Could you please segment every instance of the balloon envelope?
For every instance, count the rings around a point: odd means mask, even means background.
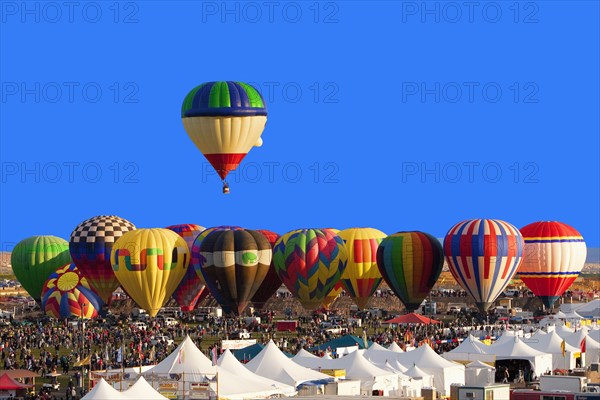
[[[267,111],[265,102],[259,91],[252,86],[242,82],[226,81],[204,83],[198,86],[188,93],[183,102],[181,114],[184,127],[190,138],[211,164],[223,180],[231,170],[235,170],[252,147],[262,145],[260,138],[265,126],[267,118]]]
[[[346,267],[348,257],[342,238],[330,229],[302,229],[289,232],[281,237],[276,243],[274,250],[274,263],[277,274],[291,293],[295,295],[307,310],[313,310],[320,307],[327,294],[331,291],[340,278]]]
[[[23,240],[16,245],[11,254],[11,266],[16,278],[33,299],[39,302],[44,284],[48,277],[59,268],[70,265],[71,261],[71,257],[69,253],[69,243],[64,239],[54,236],[34,236]]]
[[[343,285],[338,281],[331,291],[326,295],[322,303],[324,309],[330,309],[331,306],[335,301],[341,294],[343,290]]]
[[[231,230],[215,230],[203,239],[200,245],[199,264],[193,266],[201,272],[210,291],[223,307],[223,309],[241,315],[267,274],[272,257],[272,249],[266,238],[257,231],[241,229]]]
[[[55,318],[61,318],[76,317],[88,319],[97,317],[103,303],[102,299],[92,290],[87,280],[81,273],[75,265],[71,265],[60,268],[49,276],[49,279],[45,282],[42,294],[41,309],[48,315]]]
[[[372,296],[382,281],[382,277],[377,265],[376,255],[379,244],[386,236],[386,234],[376,229],[370,228],[352,228],[339,231],[339,236],[343,239],[348,255],[348,261],[347,266],[341,278],[341,282],[348,295],[350,296],[360,309],[364,309]]]
[[[72,259],[78,269],[87,279],[92,288],[98,293],[105,303],[109,302],[114,291],[118,288],[119,284],[111,266],[110,257],[113,245],[124,233],[136,229],[131,222],[117,216],[106,216],[102,215],[93,217],[82,222],[71,233],[69,247]]]
[[[377,263],[381,274],[388,285],[400,299],[409,312],[416,310],[428,295],[442,272],[444,261],[442,244],[432,235],[422,232],[414,232],[398,232],[383,239],[377,251]]]
[[[182,311],[192,311],[195,307],[197,302],[201,300],[204,291],[207,290],[203,278],[197,274],[193,268],[188,267],[184,277],[175,291],[172,297],[176,300]],[[185,240],[191,253],[194,241],[197,237],[205,228],[199,225],[193,224],[182,224],[165,227],[173,231],[181,236]]]
[[[485,313],[506,287],[515,274],[523,259],[524,245],[522,236],[518,229],[509,223],[500,220],[486,219],[477,219],[460,222],[451,228],[444,239],[444,253],[452,274],[461,287],[473,296],[479,309]]]
[[[523,282],[534,294],[540,298],[546,307],[550,308],[555,302],[571,285],[578,277],[585,264],[587,249],[584,239],[576,229],[564,223],[546,221],[548,222],[535,222],[519,229],[524,238],[525,248],[523,262],[518,271],[519,276]]]
[[[123,288],[134,301],[152,317],[156,315],[171,296],[183,278],[188,268],[190,260],[190,254],[184,239],[171,230],[158,228],[151,229],[140,229],[127,232],[114,244],[111,256],[111,262],[116,276]]]
[[[262,309],[266,303],[277,291],[281,287],[282,283],[275,271],[273,260],[272,259],[266,276],[262,283],[252,298],[253,305],[258,309]],[[280,236],[274,232],[267,230],[256,230],[259,232],[267,239],[272,249]]]

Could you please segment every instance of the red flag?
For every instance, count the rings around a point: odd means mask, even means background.
[[[586,339],[584,338],[581,342],[580,344],[581,352],[585,353],[586,351]]]

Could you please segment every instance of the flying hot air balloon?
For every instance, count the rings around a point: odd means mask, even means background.
[[[409,312],[415,311],[429,294],[435,283],[441,274],[444,262],[444,255],[441,243],[434,236],[423,232],[415,231],[413,232],[399,232],[387,237],[381,242],[377,251],[377,264],[381,274],[388,285],[400,299]]]
[[[452,274],[461,287],[471,294],[481,312],[485,313],[510,282],[521,264],[524,252],[524,244],[522,235],[516,227],[504,221],[489,219],[476,219],[461,222],[452,227],[448,232],[444,240],[444,253]]]
[[[200,300],[205,296],[207,291],[203,278],[196,273],[194,268],[188,267],[184,277],[175,291],[172,297],[176,300],[182,311],[192,311]],[[199,225],[193,224],[180,224],[166,227],[168,229],[173,231],[181,236],[186,242],[191,253],[194,241],[197,237],[205,228]]]
[[[133,300],[152,317],[156,315],[172,295],[185,275],[190,261],[190,253],[184,239],[171,230],[158,228],[151,229],[138,229],[127,232],[114,244],[111,255],[111,263],[116,277],[124,289]]]
[[[60,268],[50,275],[44,286],[42,293],[41,308],[47,315],[58,319],[62,318],[75,317],[89,319],[97,317],[103,303],[101,299],[91,288],[87,280],[80,272],[74,264]]]
[[[254,295],[251,300],[254,306],[259,310],[263,308],[268,300],[274,295],[281,286],[282,282],[277,275],[272,259],[266,276],[262,283]],[[259,232],[267,239],[272,248],[273,248],[280,235],[274,232],[267,230],[256,230]]]
[[[379,244],[386,236],[386,234],[376,229],[370,228],[351,228],[340,231],[339,236],[343,239],[348,255],[348,264],[341,278],[341,283],[348,294],[360,309],[364,309],[382,281],[382,277],[377,266],[377,262],[376,255]]]
[[[116,277],[111,266],[110,255],[114,244],[123,234],[136,228],[132,223],[120,217],[100,215],[93,217],[82,222],[71,233],[69,248],[73,262],[92,287],[100,296],[105,304],[109,304],[112,294],[119,286],[119,282]]]
[[[583,238],[579,232],[569,225],[559,222],[535,222],[520,229],[525,243],[525,249],[523,261],[518,271],[519,276],[523,282],[535,295],[539,297],[547,308],[551,307],[555,302],[571,285],[578,277],[585,264],[587,249]]]
[[[331,291],[339,280],[346,268],[348,257],[342,238],[330,229],[302,229],[285,233],[275,244],[273,257],[276,272],[291,293],[297,297],[306,310],[313,310],[319,308],[326,297]]]
[[[188,93],[183,102],[181,114],[184,127],[190,138],[211,164],[223,181],[223,192],[228,194],[229,188],[225,180],[229,172],[236,169],[243,159],[253,146],[260,147],[262,143],[261,135],[264,129],[267,119],[267,109],[263,97],[253,86],[242,82],[224,81],[203,83]]]
[[[44,284],[48,277],[58,269],[65,266],[69,266],[71,262],[71,257],[69,253],[69,243],[64,239],[54,236],[33,236],[21,241],[16,245],[11,254],[11,264],[13,272],[18,280],[31,297],[39,303],[41,299],[41,295]]]
[[[238,229],[216,229],[202,240],[199,251],[198,264],[193,267],[202,274],[208,287],[215,298],[222,305],[224,310],[237,315],[241,315],[266,276],[272,259],[272,249],[267,239],[260,233],[254,230]]]

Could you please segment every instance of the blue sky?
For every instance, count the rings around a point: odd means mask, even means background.
[[[31,234],[52,234],[67,238],[78,222],[98,214],[117,214],[142,227],[161,227],[182,222],[208,226],[230,224],[285,232],[294,228],[372,226],[389,234],[402,230],[422,230],[441,238],[453,224],[468,218],[499,218],[521,227],[536,220],[559,220],[578,228],[591,248],[600,246],[599,8],[597,2],[481,2],[470,8],[462,2],[141,2],[82,2],[70,7],[61,2],[2,2],[1,29],[1,144],[0,240],[4,251]],[[180,118],[180,106],[187,92],[200,83],[215,80],[239,80],[255,84],[264,95],[269,111],[263,147],[253,149],[235,174],[230,175],[231,194],[223,196],[219,179],[185,133]]]

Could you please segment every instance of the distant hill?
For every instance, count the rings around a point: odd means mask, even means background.
[[[586,263],[591,263],[596,264],[600,263],[600,248],[588,248],[587,251],[587,256]]]

